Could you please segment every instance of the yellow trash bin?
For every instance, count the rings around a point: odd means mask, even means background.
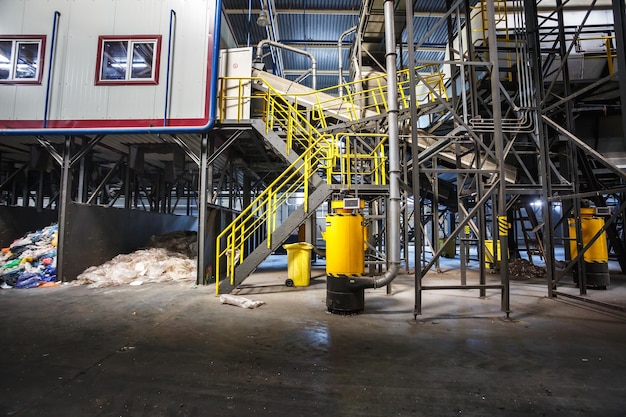
[[[300,242],[296,243],[283,245],[283,248],[287,250],[288,266],[288,278],[285,283],[288,286],[308,286],[310,283],[310,276],[311,270],[310,266],[311,262],[311,250],[314,248],[312,244],[305,242]]]

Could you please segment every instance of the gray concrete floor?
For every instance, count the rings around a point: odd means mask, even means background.
[[[392,296],[383,289],[366,291],[366,312],[351,317],[326,313],[324,265],[313,266],[310,287],[288,288],[283,285],[287,275],[282,258],[271,258],[237,293],[267,303],[253,311],[219,303],[212,286],[202,287],[180,284],[158,284],[97,289],[72,286],[45,289],[0,291],[0,347],[0,416],[535,416],[626,416],[626,380],[626,327],[625,314],[561,298],[547,299],[545,283],[529,281],[511,283],[511,320],[500,311],[500,293],[492,290],[482,300],[476,291],[432,291],[424,294],[423,315],[413,318],[414,295],[411,276],[400,276],[394,283]],[[433,283],[458,283],[458,271],[444,269],[442,274],[430,273],[425,279]],[[626,301],[626,285],[616,281],[604,295]]]

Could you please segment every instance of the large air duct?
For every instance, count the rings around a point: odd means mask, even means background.
[[[262,51],[264,46],[267,45],[276,47],[296,53],[304,55],[311,59],[311,67],[308,71],[312,74],[312,87],[315,91],[317,88],[316,84],[317,72],[317,62],[313,54],[303,50],[287,45],[267,39],[263,39],[257,45],[255,62],[262,62],[263,55]]]

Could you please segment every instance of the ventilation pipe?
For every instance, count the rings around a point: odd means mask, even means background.
[[[386,244],[387,250],[388,270],[382,278],[374,279],[373,288],[377,288],[387,285],[396,277],[400,267],[400,203],[401,199],[400,186],[400,148],[399,144],[398,109],[397,72],[396,64],[397,60],[394,17],[394,0],[385,0],[384,7],[386,54],[387,88],[389,143],[389,182],[390,192],[387,225],[388,236]]]
[[[341,34],[338,41],[338,85],[340,86],[344,84],[343,77],[343,64],[342,45],[343,39],[352,33],[356,32],[357,26],[348,29]],[[339,96],[341,97],[343,94],[343,87],[339,87]]]
[[[386,50],[387,87],[389,142],[389,197],[387,213],[387,237],[386,241],[387,271],[381,278],[353,277],[346,274],[342,276],[328,276],[327,283],[327,297],[326,302],[328,310],[333,313],[355,313],[364,309],[364,289],[369,288],[378,288],[386,285],[396,278],[400,268],[400,156],[399,132],[398,123],[398,104],[395,33],[394,22],[394,0],[385,0],[384,6]]]
[[[257,46],[255,62],[262,62],[263,55],[262,50],[265,45],[273,46],[296,53],[304,55],[311,59],[311,67],[308,71],[312,76],[312,88],[316,91],[317,64],[315,57],[310,53],[306,51],[287,45],[267,39],[264,39],[259,42]]]

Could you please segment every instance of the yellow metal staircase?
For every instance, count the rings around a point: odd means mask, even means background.
[[[322,134],[311,122],[311,114],[298,105],[298,98],[286,96],[267,85],[264,94],[254,96],[255,100],[262,100],[263,116],[267,132],[272,131],[284,133],[286,138],[286,152],[300,152],[296,160],[279,176],[219,234],[216,240],[216,293],[220,292],[220,277],[227,277],[222,286],[233,287],[238,285],[309,216],[337,189],[346,190],[364,183],[373,186],[386,185],[385,160],[386,134],[356,133],[352,132],[329,134]],[[277,218],[280,210],[289,200],[298,198],[304,202],[287,220],[279,224]],[[266,240],[248,254],[249,240],[260,234],[264,235]],[[319,111],[313,120],[325,125],[324,113]]]

